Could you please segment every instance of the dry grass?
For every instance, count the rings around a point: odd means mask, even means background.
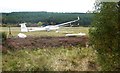
[[[41,31],[29,32],[23,33],[26,34],[28,36],[65,36],[66,33],[78,33],[82,32],[87,34],[88,36],[88,31],[89,27],[61,27],[58,31],[60,32],[56,33],[55,31],[45,32],[47,31]],[[11,27],[12,34],[13,36],[17,36],[18,33],[20,33],[20,27]],[[6,32],[8,35],[9,29],[6,27],[0,27],[0,32]]]
[[[96,53],[92,48],[81,48],[81,49],[78,47],[74,47],[63,49],[65,48],[60,47],[59,48],[55,48],[47,49],[49,48],[44,49],[30,50],[27,49],[23,50],[18,50],[13,52],[9,51],[8,52],[7,54],[3,54],[3,61],[2,59],[3,65],[3,71],[19,71],[17,70],[22,71],[69,71],[67,70],[72,71],[95,71],[99,70],[99,67],[96,61],[97,58]]]
[[[96,52],[91,48],[81,48],[80,46],[76,46],[67,48],[60,46],[62,47],[55,47],[47,48],[47,47],[43,49],[39,48],[32,50],[34,49],[26,49],[16,50],[14,51],[8,50],[6,54],[5,52],[2,56],[2,61],[3,65],[2,67],[3,71],[69,71],[95,71],[100,70],[100,69],[97,63],[96,58],[97,60]],[[56,31],[45,32],[47,31],[43,31],[29,32],[23,34],[26,34],[28,36],[61,36],[65,36],[66,33],[78,33],[82,32],[87,34],[88,36],[88,31],[89,27],[62,27],[59,29],[59,33],[54,32]],[[17,34],[20,33],[20,28],[18,27],[11,27],[13,37],[17,37]],[[8,28],[6,27],[0,27],[0,32],[7,32],[8,34]]]

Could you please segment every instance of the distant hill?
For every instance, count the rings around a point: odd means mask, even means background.
[[[31,24],[35,23],[42,22],[45,24],[53,24],[51,25],[56,24],[57,24],[65,22],[72,20],[77,19],[78,15],[81,19],[81,20],[73,24],[77,26],[78,22],[79,24],[79,25],[83,26],[87,26],[90,25],[91,21],[92,23],[92,19],[94,15],[95,14],[89,13],[61,13],[47,12],[13,12],[11,13],[2,13],[2,23],[5,24],[17,24],[25,22],[28,23],[33,23]]]

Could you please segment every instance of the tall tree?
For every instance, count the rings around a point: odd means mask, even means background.
[[[102,68],[102,70],[119,70],[120,63],[119,59],[120,61],[120,47],[118,46],[120,43],[119,44],[118,40],[120,37],[117,35],[120,34],[118,29],[119,29],[118,26],[119,26],[118,19],[118,14],[119,14],[118,10],[117,3],[113,2],[99,2],[101,3],[96,3],[96,12],[95,10],[96,14],[93,24],[92,22],[92,27],[90,29],[90,39],[94,49],[97,50],[98,54],[98,60]]]

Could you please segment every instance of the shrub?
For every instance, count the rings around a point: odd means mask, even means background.
[[[108,3],[104,2],[106,3],[100,3],[100,6],[98,5],[99,6],[96,5],[97,8],[98,6],[98,13],[97,12],[94,20],[94,21],[90,30],[90,38],[92,45],[93,43],[93,48],[97,51],[98,55],[98,60],[102,68],[102,70],[107,71],[112,71],[116,70],[114,71],[120,70],[120,48],[119,43],[120,45],[119,41],[120,43],[120,29],[119,25],[120,25],[117,20],[118,20],[118,9],[116,8],[117,4],[118,3],[110,2],[112,3]],[[99,8],[100,7],[100,10]]]
[[[0,35],[0,43],[4,43],[7,38],[7,34],[5,32],[1,32]]]

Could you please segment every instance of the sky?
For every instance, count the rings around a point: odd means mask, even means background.
[[[22,12],[26,11],[25,12],[29,11],[33,12],[37,11],[37,12],[41,11],[54,12],[82,12],[84,13],[88,11],[88,10],[91,11],[95,8],[94,7],[95,0],[0,0],[0,12]]]

